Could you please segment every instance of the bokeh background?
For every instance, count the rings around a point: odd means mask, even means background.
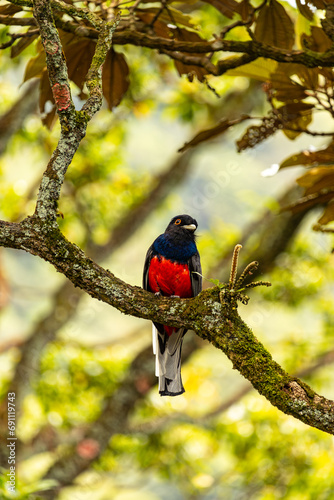
[[[182,373],[186,393],[176,398],[160,398],[153,374],[154,360],[150,350],[151,326],[147,321],[125,316],[110,307],[81,293],[45,262],[24,252],[0,249],[0,334],[1,434],[5,439],[7,428],[6,412],[8,391],[15,391],[17,416],[17,499],[35,499],[58,478],[63,486],[55,497],[61,500],[196,500],[277,500],[328,500],[334,497],[333,438],[281,413],[250,387],[222,353],[190,332],[186,335]],[[209,279],[227,280],[233,245],[243,243],[240,267],[251,259],[260,261],[259,277],[272,282],[272,288],[253,290],[248,306],[240,306],[239,313],[285,370],[298,374],[319,393],[333,400],[333,325],[334,275],[331,237],[310,230],[319,215],[318,210],[306,210],[298,214],[280,213],[280,200],[297,199],[295,180],[303,171],[299,166],[274,173],[276,165],[294,152],[324,144],[323,138],[298,137],[292,142],[281,132],[253,149],[237,154],[235,143],[245,129],[245,123],[232,128],[221,137],[180,154],[177,150],[196,133],[222,116],[229,117],[245,108],[260,116],[267,104],[260,85],[238,75],[209,79],[212,89],[203,83],[180,78],[166,57],[130,47],[122,48],[131,68],[131,85],[121,104],[111,114],[106,105],[94,118],[68,172],[59,206],[59,223],[64,234],[105,267],[130,284],[140,285],[146,250],[176,214],[188,213],[198,220],[198,243],[206,286],[213,286]],[[36,50],[31,45],[16,62],[4,50],[0,55],[1,72],[0,81],[0,218],[18,221],[33,212],[40,179],[59,136],[58,123],[50,131],[42,125],[37,108],[37,84],[34,79],[21,85],[27,61]],[[0,498],[13,498],[6,490],[6,442],[2,440]],[[77,107],[82,105],[77,87],[73,86]],[[320,113],[315,119],[327,127],[326,117]]]

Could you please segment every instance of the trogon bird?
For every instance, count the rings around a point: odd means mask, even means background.
[[[176,216],[171,220],[164,233],[157,237],[147,252],[144,268],[143,279],[143,289],[164,296],[177,296],[181,298],[188,298],[196,296],[202,290],[202,281],[200,257],[196,246],[194,233],[198,226],[197,221],[190,216],[185,214]],[[159,393],[163,396],[176,396],[184,392],[181,376],[181,353],[183,337],[186,332],[186,328],[176,328],[154,322],[152,326],[153,340],[153,351],[156,356],[155,374],[159,379]]]

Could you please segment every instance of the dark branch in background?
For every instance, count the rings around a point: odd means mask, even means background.
[[[255,388],[281,410],[311,425],[330,433],[334,432],[333,402],[315,394],[307,385],[285,373],[242,322],[234,308],[220,302],[219,289],[212,289],[191,300],[166,299],[154,297],[140,289],[125,284],[86,257],[83,252],[64,238],[56,224],[56,205],[65,173],[82,135],[91,113],[99,107],[101,90],[95,79],[99,72],[96,62],[102,60],[97,52],[89,84],[91,99],[82,113],[73,113],[67,79],[62,82],[63,73],[53,72],[57,64],[63,65],[57,40],[47,36],[53,32],[52,17],[44,7],[49,5],[37,0],[35,13],[42,32],[45,27],[43,42],[48,56],[49,71],[62,126],[62,135],[57,148],[49,164],[41,186],[36,214],[19,224],[0,222],[0,242],[5,246],[25,250],[50,262],[76,285],[94,297],[104,301],[126,313],[172,325],[193,328],[198,335],[209,340],[218,348],[224,351],[237,369],[252,382]],[[117,410],[127,416],[133,407],[133,400],[142,397],[132,393],[130,399],[119,400],[114,410],[118,419]],[[105,39],[100,36],[98,48],[102,50]],[[215,50],[226,50],[227,44],[215,46]],[[101,415],[102,427],[109,426],[108,422]],[[257,49],[268,51],[268,47],[258,44]],[[251,48],[253,42],[244,42],[242,53],[247,45]],[[287,54],[280,52],[285,57],[291,62],[291,53]],[[78,461],[76,469],[82,470],[82,463]],[[112,431],[118,428],[116,419]],[[143,393],[137,387],[135,389],[139,395]],[[74,125],[78,134],[74,135]],[[307,53],[297,52],[303,56]],[[134,391],[133,384],[129,390]]]
[[[219,349],[223,350],[241,374],[251,381],[254,387],[274,405],[308,424],[330,433],[334,431],[334,413],[331,417],[333,403],[316,394],[302,382],[292,379],[271,357],[261,344],[257,341],[250,330],[241,320],[234,306],[230,308],[226,302],[220,303],[220,289],[217,287],[207,290],[194,299],[169,299],[153,296],[140,288],[128,285],[86,257],[80,249],[65,239],[59,230],[54,229],[51,233],[45,234],[42,221],[34,218],[27,218],[20,224],[0,222],[0,240],[3,245],[13,248],[25,250],[46,260],[75,284],[95,298],[102,300],[126,314],[157,321],[167,325],[192,329],[201,337],[208,340]]]
[[[129,431],[135,433],[140,432],[146,434],[160,432],[166,429],[168,425],[174,425],[179,422],[191,423],[197,425],[202,425],[209,428],[213,419],[220,416],[230,408],[244,398],[248,394],[254,390],[253,386],[250,383],[244,382],[239,389],[236,390],[233,395],[225,400],[215,408],[207,413],[198,417],[190,417],[181,413],[175,413],[170,416],[163,417],[152,422],[134,426],[130,426]],[[317,356],[316,360],[312,363],[298,370],[295,374],[296,377],[303,377],[310,376],[317,372],[317,370],[334,363],[334,350],[329,350]]]
[[[248,262],[256,259],[260,263],[259,268],[254,270],[252,276],[256,277],[269,271],[275,266],[275,259],[281,253],[287,250],[297,232],[298,229],[305,216],[315,207],[304,207],[299,213],[283,212],[268,210],[261,216],[262,223],[260,225],[258,220],[252,223],[245,229],[244,234],[240,240],[243,247],[240,257],[240,266],[246,266]],[[227,281],[226,267],[231,257],[231,249],[228,249],[210,272],[210,275],[223,281]],[[299,199],[301,188],[294,185],[281,196],[278,201],[279,205],[283,207]]]
[[[274,265],[275,259],[279,253],[285,251],[290,242],[297,230],[302,219],[309,211],[306,211],[296,217],[290,213],[276,214],[269,212],[258,220],[249,228],[245,238],[242,238],[244,248],[240,256],[240,260],[243,261],[243,252],[247,253],[249,261],[255,259],[258,254],[258,248],[261,247],[263,257],[267,255],[268,259],[263,262],[263,267],[267,270]],[[77,458],[77,451],[74,447],[72,452],[67,457],[67,461],[63,457],[60,463],[56,462],[49,472],[47,477],[52,478],[57,478],[62,485],[69,484],[84,468],[89,467],[90,463],[96,459],[102,451],[103,447],[98,438],[99,432],[96,432],[94,439],[97,440],[99,450],[97,456],[89,460],[83,460],[79,457]],[[140,354],[138,360],[146,352],[149,359],[143,365],[143,370],[141,374],[142,387],[146,387],[146,391],[155,384],[157,380],[153,376],[154,364],[152,360],[151,348]],[[110,402],[114,400],[115,395],[111,395],[103,411],[97,425],[94,421],[93,427],[101,430],[101,435],[106,436],[103,426],[110,416],[113,407]],[[297,196],[296,189],[294,188],[287,193],[282,199],[291,201],[291,196]],[[137,402],[143,395],[138,391],[135,399],[132,404],[133,409]],[[217,408],[217,413],[233,403],[227,401],[223,404],[221,409]],[[92,432],[88,429],[84,436],[84,439],[92,438]],[[256,237],[255,226],[260,235],[259,242],[254,241]],[[220,265],[227,267],[227,258]],[[198,348],[198,344],[191,342],[191,346]],[[123,423],[126,428],[126,419],[123,414]],[[118,396],[121,397],[121,385],[118,391]],[[136,378],[133,378],[132,385],[136,385]],[[215,271],[211,270],[210,275],[215,276]],[[131,377],[131,368],[126,378]],[[248,247],[253,250],[253,254],[247,250]],[[77,467],[71,467],[71,463],[75,463]],[[250,240],[250,235],[254,236]]]
[[[124,244],[127,239],[132,236],[137,229],[141,227],[153,211],[163,202],[176,186],[177,186],[185,179],[192,167],[191,161],[194,154],[183,154],[177,156],[171,164],[161,173],[156,176],[152,181],[152,187],[143,200],[130,207],[127,213],[113,229],[109,240],[105,245],[101,246],[90,244],[88,250],[88,254],[94,258],[101,262],[104,258]]]
[[[152,359],[152,352],[151,345],[137,355],[131,364],[125,378],[121,383],[118,388],[110,397],[105,400],[103,411],[90,427],[84,435],[83,440],[93,440],[96,446],[96,455],[89,458],[81,456],[76,445],[73,445],[51,468],[44,479],[52,479],[57,481],[60,489],[65,486],[70,485],[77,476],[88,468],[107,447],[111,437],[116,434],[127,432],[128,420],[137,403],[143,399],[147,393],[156,383],[156,379]],[[185,361],[197,348],[196,342],[187,341],[184,345],[183,354]],[[54,496],[58,488],[51,490],[39,493],[42,497],[51,500]]]
[[[33,113],[37,109],[38,87],[39,81],[34,79],[26,88],[24,93],[0,119],[0,156],[4,153],[8,142],[14,133],[23,127],[22,126],[27,116]]]
[[[73,316],[77,310],[77,306],[84,294],[81,289],[75,288],[71,282],[67,281],[59,287],[52,300],[52,310],[35,327],[22,349],[22,356],[16,367],[15,374],[10,385],[10,392],[15,391],[18,408],[25,394],[25,388],[30,384],[31,378],[38,374],[41,354],[46,345],[54,340],[59,329],[65,325]],[[173,188],[177,186],[185,177],[191,166],[192,153],[178,156],[176,160],[162,173],[158,175],[152,182],[153,187],[143,200],[130,209],[120,220],[113,230],[110,239],[105,245],[101,246],[88,242],[89,254],[91,258],[97,261],[101,261],[105,258],[110,256],[133,235],[136,230],[144,223],[157,206],[161,204]],[[59,317],[59,308],[63,311]]]

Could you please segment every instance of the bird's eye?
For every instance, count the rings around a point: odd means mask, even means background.
[[[180,225],[181,223],[181,219],[177,219],[175,222],[175,225]]]

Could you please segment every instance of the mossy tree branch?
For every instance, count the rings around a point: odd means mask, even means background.
[[[40,187],[36,206],[35,215],[41,218],[50,220],[56,227],[57,205],[65,174],[80,143],[86,132],[87,123],[100,108],[102,104],[102,80],[101,67],[111,46],[113,32],[116,28],[117,23],[103,22],[97,16],[95,25],[100,27],[94,56],[87,77],[87,85],[90,94],[82,110],[76,112],[72,99],[66,63],[59,35],[55,25],[50,0],[34,0],[34,16],[39,29],[42,42],[46,56],[47,68],[54,99],[56,104],[61,126],[61,135],[57,146],[44,173]]]
[[[224,38],[224,31],[220,36],[216,36],[210,40],[192,41],[161,37],[149,32],[145,23],[125,17],[120,20],[120,29],[114,34],[114,43],[119,46],[128,44],[157,50],[166,54],[170,57],[185,64],[194,65],[205,68],[208,74],[218,76],[223,74],[230,69],[239,67],[260,57],[283,63],[290,63],[301,64],[309,68],[324,67],[334,67],[334,48],[332,47],[325,52],[316,52],[305,47],[301,50],[289,50],[272,46],[255,39],[245,40],[229,40]],[[55,19],[57,26],[66,31],[75,34],[79,37],[98,39],[102,24],[107,24],[100,17],[83,8],[79,8],[57,0],[51,0],[50,5],[55,11]],[[332,11],[329,5],[326,11],[326,17],[322,22],[324,30],[330,38],[333,32]],[[34,3],[29,0],[10,0],[10,3],[28,8]],[[212,63],[209,56],[214,53],[228,53],[227,57],[219,59],[216,64]],[[11,24],[13,20],[2,19],[2,24]],[[90,26],[81,23],[78,18],[88,22]],[[241,56],[230,57],[230,53],[241,54]],[[71,19],[63,18],[63,14],[73,17]],[[231,25],[229,31],[239,24]],[[26,18],[22,18],[22,24],[26,22]],[[198,57],[197,54],[203,54],[203,57]]]
[[[225,353],[239,372],[250,381],[256,390],[282,411],[295,417],[307,424],[334,435],[334,403],[319,395],[301,381],[288,375],[272,358],[270,354],[256,338],[239,316],[234,301],[220,301],[220,288],[216,287],[205,291],[194,299],[183,299],[157,297],[139,288],[128,285],[87,257],[82,250],[67,240],[60,231],[56,220],[57,204],[65,174],[85,132],[88,121],[99,108],[102,100],[100,67],[111,44],[111,35],[116,26],[105,22],[98,23],[100,30],[95,55],[89,72],[87,85],[90,91],[90,96],[82,111],[75,111],[71,98],[66,66],[49,0],[34,0],[34,15],[40,31],[47,58],[47,65],[61,124],[61,136],[57,147],[47,167],[41,184],[35,214],[19,223],[0,222],[0,245],[12,248],[24,250],[49,262],[75,285],[96,299],[104,301],[124,313],[177,327],[184,326],[195,331],[197,335],[209,341]],[[243,51],[246,44],[253,44],[253,42],[243,42]]]
[[[49,262],[77,286],[96,299],[104,301],[124,313],[177,327],[184,326],[195,331],[201,338],[209,340],[212,344],[224,352],[233,363],[233,367],[249,380],[257,391],[283,412],[291,415],[307,424],[334,435],[334,402],[316,394],[308,385],[286,373],[272,358],[270,354],[255,337],[250,329],[240,318],[234,303],[220,302],[220,287],[210,288],[193,299],[182,299],[157,297],[137,287],[128,285],[87,257],[84,252],[65,238],[58,228],[50,228],[38,217],[32,216],[19,223],[0,222],[0,244],[11,248],[22,249]]]

